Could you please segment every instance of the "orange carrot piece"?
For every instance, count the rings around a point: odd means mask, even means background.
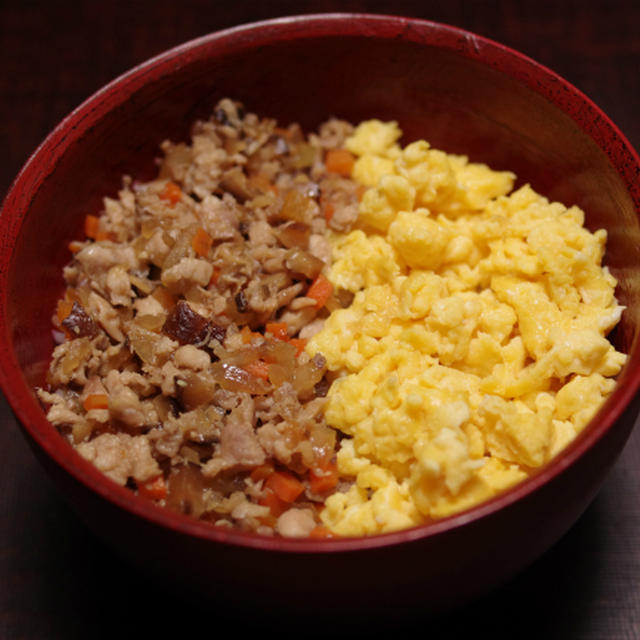
[[[305,349],[307,342],[305,339],[299,338],[293,338],[288,342],[296,348],[296,357],[300,356]]]
[[[333,286],[321,272],[313,282],[307,291],[306,296],[315,300],[316,300],[316,308],[318,309],[322,308],[331,297],[333,290]]]
[[[258,503],[263,506],[267,506],[270,510],[273,516],[277,517],[284,512],[288,508],[288,504],[279,498],[273,490],[267,489],[264,494],[259,500]]]
[[[327,203],[323,205],[322,209],[325,219],[327,223],[330,223],[333,216],[335,212],[335,209],[332,203],[328,202]]]
[[[330,461],[321,467],[319,467],[310,469],[309,476],[311,492],[318,494],[323,494],[335,488],[338,482],[338,472],[336,462]]]
[[[89,394],[83,402],[83,406],[86,411],[89,411],[93,409],[108,409],[109,399],[106,394]]]
[[[327,151],[325,159],[325,165],[328,172],[332,173],[336,173],[346,177],[350,176],[356,159],[352,153],[345,149],[332,149]]]
[[[182,191],[180,187],[173,182],[167,182],[163,189],[160,191],[159,196],[162,199],[169,202],[170,206],[174,206],[181,200],[182,196]]]
[[[85,234],[88,238],[95,239],[99,231],[99,217],[89,214],[85,216],[84,227]]]
[[[268,381],[269,377],[269,364],[262,360],[257,360],[250,363],[245,366],[245,370],[250,374],[255,377]]]
[[[285,471],[276,471],[268,477],[265,482],[265,487],[271,490],[282,500],[287,503],[291,503],[295,501],[298,496],[304,491],[304,485],[292,474]]]
[[[65,299],[58,300],[56,314],[59,321],[61,323],[70,315],[73,307],[73,301]]]
[[[213,243],[213,238],[208,234],[206,230],[202,228],[198,228],[192,240],[192,247],[197,255],[203,257],[207,257]]]
[[[160,500],[166,498],[167,494],[167,486],[164,478],[162,474],[161,474],[145,482],[138,485],[138,494],[146,498],[154,500]]]
[[[330,538],[335,537],[335,534],[329,529],[323,525],[317,525],[309,534],[309,538],[315,539]]]
[[[288,332],[288,328],[286,322],[270,322],[265,324],[265,331],[271,334],[275,338],[279,340],[287,341],[289,339]]]
[[[75,254],[83,248],[83,244],[81,242],[77,241],[72,241],[68,244],[68,248],[70,252]]]
[[[213,267],[213,271],[208,285],[209,287],[217,285],[221,272],[221,268],[217,267]]]

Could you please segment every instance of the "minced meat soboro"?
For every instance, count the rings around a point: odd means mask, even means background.
[[[329,382],[323,355],[308,356],[304,349],[307,339],[320,328],[328,313],[349,301],[338,299],[324,274],[331,257],[327,229],[346,230],[357,216],[360,188],[349,177],[353,157],[341,148],[352,126],[332,119],[306,138],[297,124],[280,129],[275,121],[244,112],[242,106],[225,98],[216,107],[210,120],[195,124],[190,144],[165,142],[157,180],[140,183],[126,176],[117,199],[105,198],[102,215],[86,217],[84,241],[70,243],[73,259],[63,272],[67,287],[54,319],[57,340],[45,389],[38,390],[51,422],[66,434],[78,452],[114,481],[165,507],[220,525],[269,534],[292,536],[327,536],[317,515],[327,496],[341,486],[336,467],[337,432],[324,424],[323,409]]]

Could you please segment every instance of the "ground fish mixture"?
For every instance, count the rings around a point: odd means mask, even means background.
[[[214,523],[269,535],[329,536],[317,515],[328,495],[347,486],[338,476],[335,455],[340,434],[326,425],[322,411],[330,382],[322,354],[310,357],[303,348],[330,312],[351,302],[338,297],[324,275],[331,259],[327,230],[346,231],[356,218],[362,189],[350,177],[353,158],[341,149],[352,125],[336,120],[327,121],[317,132],[306,137],[296,123],[281,129],[275,121],[244,112],[241,105],[224,98],[208,120],[195,123],[190,144],[164,142],[157,179],[142,184],[126,176],[117,199],[105,198],[102,214],[86,216],[86,240],[70,243],[73,259],[63,272],[67,287],[53,320],[57,340],[45,388],[37,389],[50,421],[66,435],[78,452],[112,480],[168,508]]]

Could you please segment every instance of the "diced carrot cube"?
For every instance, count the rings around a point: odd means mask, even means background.
[[[86,411],[89,411],[95,409],[107,409],[109,405],[109,397],[105,394],[89,394],[83,402],[83,406]]]
[[[182,196],[182,191],[180,187],[173,182],[169,181],[160,192],[159,195],[160,198],[168,202],[173,207],[181,200]]]
[[[192,247],[197,255],[203,257],[207,257],[211,248],[213,243],[213,239],[206,230],[202,228],[198,228],[192,240]]]
[[[328,202],[327,203],[323,205],[322,209],[325,219],[327,223],[330,223],[333,216],[335,212],[335,209],[332,203]]]
[[[312,468],[309,473],[310,487],[312,492],[318,494],[323,494],[335,488],[338,482],[339,477],[336,463],[333,461],[329,461],[321,467]]]
[[[346,177],[350,176],[356,159],[352,153],[345,149],[331,149],[327,151],[325,159],[325,165],[328,172],[332,173],[336,173]]]
[[[153,500],[160,500],[166,498],[167,494],[167,486],[164,478],[162,474],[158,475],[158,476],[138,485],[138,494],[146,498]]]
[[[300,356],[305,349],[307,342],[305,339],[299,338],[293,338],[288,342],[296,348],[296,357]]]
[[[265,331],[271,334],[274,338],[285,341],[289,339],[288,332],[288,328],[286,323],[282,322],[271,322],[265,324]]]
[[[288,509],[288,504],[279,498],[273,490],[267,489],[262,497],[258,501],[260,505],[268,507],[273,515],[277,517]]]
[[[265,482],[265,487],[271,490],[282,500],[287,503],[291,503],[295,501],[298,496],[304,491],[304,485],[291,473],[284,471],[276,471],[268,477]]]
[[[208,286],[213,286],[217,285],[219,278],[221,274],[221,269],[218,267],[214,267],[213,270]]]
[[[321,272],[312,283],[307,291],[306,296],[315,300],[316,300],[316,308],[319,309],[323,307],[330,298],[333,292],[333,286]]]

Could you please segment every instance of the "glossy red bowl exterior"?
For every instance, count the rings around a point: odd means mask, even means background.
[[[324,611],[349,614],[375,606],[377,612],[418,606],[423,613],[459,604],[503,582],[537,558],[571,526],[593,498],[628,437],[638,413],[640,301],[640,160],[618,129],[590,100],[554,73],[506,47],[452,27],[402,17],[334,14],[279,19],[224,31],[185,44],[139,66],[101,90],[68,116],[33,154],[8,193],[0,218],[0,385],[34,451],[81,518],[117,551],[169,584],[192,591],[213,602],[259,602],[279,614],[278,602],[303,612],[317,602]],[[241,100],[252,111],[311,128],[333,115],[356,122],[369,117],[398,120],[408,140],[420,137],[447,151],[464,153],[495,168],[515,170],[520,179],[551,198],[583,207],[590,229],[605,227],[609,233],[607,262],[620,283],[619,298],[627,308],[612,340],[630,356],[611,397],[582,435],[553,462],[528,481],[484,505],[430,525],[377,537],[313,541],[269,538],[219,529],[161,509],[114,485],[78,456],[47,421],[31,389],[42,383],[52,345],[49,319],[62,288],[61,269],[69,258],[67,243],[80,235],[84,214],[99,210],[102,196],[115,194],[125,173],[141,179],[152,177],[160,141],[185,139],[195,118],[207,116],[217,100],[225,95]]]

